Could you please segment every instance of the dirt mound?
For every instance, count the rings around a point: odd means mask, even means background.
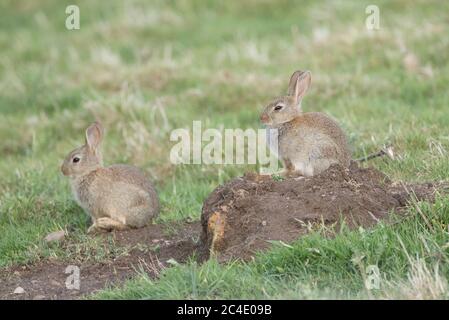
[[[353,164],[348,170],[336,164],[318,176],[307,178],[291,178],[277,182],[270,177],[264,177],[254,174],[250,174],[237,178],[218,188],[210,195],[203,205],[201,221],[202,227],[201,246],[200,253],[203,259],[208,258],[210,252],[214,252],[221,261],[236,258],[248,259],[257,251],[270,247],[270,241],[282,241],[287,243],[297,239],[301,235],[306,233],[310,224],[322,222],[326,225],[337,224],[344,220],[350,227],[359,226],[368,227],[387,217],[392,210],[405,207],[413,194],[419,200],[432,200],[438,186],[431,183],[408,185],[393,183],[384,174],[373,168],[365,169]]]
[[[99,263],[88,259],[90,252],[77,253],[68,260],[49,259],[25,266],[14,266],[0,270],[0,299],[76,299],[111,285],[117,285],[134,276],[138,270],[142,270],[152,277],[158,277],[162,269],[169,265],[172,258],[181,264],[194,255],[202,260],[208,258],[212,250],[222,262],[234,258],[249,259],[255,252],[269,248],[270,240],[288,243],[306,233],[313,224],[323,222],[327,225],[338,224],[343,218],[349,226],[369,226],[381,219],[385,219],[393,209],[400,210],[405,207],[413,194],[420,200],[433,200],[436,191],[448,185],[430,183],[406,185],[392,182],[382,173],[374,169],[363,169],[353,166],[349,169],[333,166],[317,177],[297,179],[291,178],[278,182],[271,178],[250,174],[235,179],[213,191],[203,205],[201,223],[182,223],[166,225],[151,225],[145,228],[112,233],[99,236],[107,254]],[[65,270],[68,265],[80,266],[80,290],[67,290],[65,283],[67,276]],[[70,238],[62,241],[62,247],[69,250],[73,247]],[[23,294],[13,294],[14,290],[20,286],[25,290]],[[196,241],[201,233],[200,242]]]
[[[101,262],[68,260],[45,260],[31,265],[15,266],[0,270],[0,299],[77,299],[85,295],[93,293],[108,286],[120,284],[136,275],[137,271],[144,271],[151,277],[157,278],[161,270],[169,265],[170,259],[182,263],[194,254],[197,245],[194,240],[200,232],[200,223],[191,223],[166,226],[162,225],[153,225],[140,229],[129,230],[99,235],[104,246],[111,246],[112,241],[115,248],[126,248],[115,256],[111,256],[101,260]],[[80,290],[68,290],[65,283],[68,276],[65,272],[68,265],[78,266],[80,270]],[[14,290],[19,286],[25,290],[23,294],[13,294]],[[65,243],[67,247],[71,243]]]

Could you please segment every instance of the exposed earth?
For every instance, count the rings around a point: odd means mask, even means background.
[[[121,283],[135,275],[139,271],[144,271],[151,277],[156,278],[161,270],[169,265],[170,261],[181,263],[185,262],[187,258],[193,254],[196,245],[194,235],[198,235],[200,231],[199,222],[174,226],[174,230],[167,232],[163,225],[153,225],[140,229],[129,230],[96,236],[102,238],[103,246],[112,246],[110,242],[112,237],[115,246],[130,248],[125,254],[119,254],[115,257],[101,262],[84,262],[49,259],[31,265],[15,266],[0,270],[0,299],[77,299],[84,295],[93,293],[106,287]],[[66,288],[66,280],[69,275],[64,272],[69,265],[80,266],[80,290]],[[23,293],[19,294],[13,292],[19,287],[23,289]],[[64,241],[60,244],[63,246],[70,245]]]
[[[447,192],[448,184],[440,183],[406,184],[392,182],[381,172],[372,168],[359,168],[354,162],[348,170],[336,164],[321,174],[310,178],[291,178],[275,182],[271,177],[263,177],[253,174],[247,174],[243,177],[237,178],[214,190],[204,203],[202,213],[202,236],[200,244],[201,257],[208,258],[211,248],[221,262],[231,259],[249,259],[258,251],[267,249],[272,241],[291,242],[307,232],[315,225],[338,226],[343,221],[351,228],[358,226],[368,227],[383,219],[387,219],[392,211],[399,213],[412,201],[433,201],[436,191]]]
[[[363,169],[354,164],[348,170],[336,165],[319,175],[311,178],[289,178],[284,180],[251,174],[236,178],[217,188],[211,193],[204,203],[200,222],[172,225],[151,225],[142,229],[130,230],[97,236],[108,246],[112,237],[115,246],[129,248],[127,252],[101,262],[82,262],[53,259],[45,259],[34,264],[13,266],[0,270],[0,299],[77,299],[112,285],[119,285],[140,271],[144,272],[157,279],[161,270],[174,261],[182,263],[194,255],[201,260],[209,258],[211,251],[222,263],[232,259],[249,260],[256,252],[268,249],[273,241],[292,242],[318,225],[337,226],[343,221],[351,228],[359,226],[369,227],[381,220],[387,221],[391,212],[401,213],[411,201],[419,200],[433,201],[436,192],[447,193],[448,183],[405,184],[390,181],[384,174],[373,168]],[[80,290],[67,290],[65,283],[68,276],[64,271],[71,264],[80,266]],[[61,241],[61,247],[70,245],[69,238]]]

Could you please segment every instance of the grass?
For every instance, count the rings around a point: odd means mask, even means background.
[[[117,288],[100,293],[94,298],[113,299],[135,298],[144,299],[229,299],[234,298],[253,299],[368,298],[396,298],[425,299],[448,298],[446,278],[449,272],[447,248],[449,239],[447,231],[447,223],[449,216],[449,201],[440,197],[434,205],[418,204],[410,212],[410,218],[388,225],[380,223],[374,230],[364,230],[350,231],[345,228],[334,238],[323,237],[323,230],[319,230],[308,235],[289,247],[281,245],[277,246],[267,254],[261,254],[252,262],[244,264],[236,262],[226,265],[220,265],[214,259],[200,266],[194,262],[166,269],[158,280],[154,281],[143,274],[139,278],[129,282],[124,288]],[[373,265],[380,269],[380,289],[368,291],[364,288],[364,281],[368,277],[367,268]],[[416,211],[420,209],[432,223],[429,227]]]
[[[375,32],[365,28],[365,8],[369,3],[357,1],[230,1],[210,2],[187,0],[174,3],[165,1],[111,1],[107,2],[42,0],[38,2],[8,0],[0,3],[0,91],[0,267],[30,263],[49,257],[64,259],[86,251],[92,256],[79,259],[104,259],[115,253],[103,252],[86,234],[88,219],[73,200],[66,180],[59,172],[59,166],[67,153],[83,142],[83,129],[97,117],[107,129],[103,150],[106,164],[125,162],[142,167],[157,184],[163,208],[158,223],[199,219],[202,201],[220,183],[255,168],[251,166],[175,166],[169,163],[170,131],[176,128],[190,128],[193,120],[200,120],[209,127],[259,128],[258,114],[270,98],[285,92],[289,75],[296,69],[311,69],[313,76],[312,87],[303,104],[306,111],[324,111],[337,118],[349,135],[355,158],[376,150],[385,143],[393,143],[399,159],[392,161],[377,160],[370,163],[396,180],[414,181],[443,180],[449,177],[448,83],[449,67],[448,4],[437,1],[379,1],[381,28]],[[317,231],[293,244],[293,248],[277,247],[250,263],[219,264],[214,260],[200,266],[193,262],[166,269],[158,280],[150,280],[144,274],[121,287],[104,291],[97,296],[103,298],[376,298],[446,298],[448,223],[449,202],[442,197],[433,205],[422,203],[411,209],[407,219],[391,226],[379,225],[372,230],[356,231],[343,230],[335,239],[325,239]],[[56,246],[48,247],[42,240],[45,235],[61,228],[69,228],[74,249],[67,252]],[[364,289],[364,268],[371,264],[379,267],[382,276],[381,289],[371,292]],[[81,30],[65,30],[65,6],[75,3],[81,8]],[[415,209],[419,207],[433,224],[430,230]],[[418,57],[419,63],[412,64],[409,57]]]

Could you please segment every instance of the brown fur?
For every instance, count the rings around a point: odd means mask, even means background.
[[[61,168],[63,173],[71,178],[72,189],[77,202],[92,216],[93,224],[88,231],[104,230],[108,231],[113,229],[122,230],[129,227],[138,228],[145,226],[150,220],[159,214],[159,202],[157,194],[153,186],[140,169],[132,166],[119,164],[106,167],[102,167],[101,155],[98,146],[102,138],[103,130],[99,124],[95,123],[86,130],[86,144],[72,151],[65,160]],[[78,162],[73,162],[74,158],[80,158]]]
[[[266,107],[261,116],[261,120],[269,127],[278,129],[278,154],[284,165],[287,175],[296,172],[305,176],[310,176],[321,173],[334,163],[338,163],[346,167],[350,166],[351,155],[345,134],[336,122],[324,113],[315,112],[303,113],[301,109],[302,98],[310,85],[311,79],[310,72],[297,71],[292,75],[289,86],[289,95],[277,98]]]

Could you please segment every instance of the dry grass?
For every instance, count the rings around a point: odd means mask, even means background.
[[[235,1],[205,2],[193,0],[181,1],[175,6],[163,0],[147,1],[142,0],[98,2],[79,0],[82,19],[80,31],[69,31],[64,28],[64,3],[56,0],[30,1],[4,0],[0,5],[3,14],[0,23],[0,154],[0,266],[28,262],[51,256],[62,258],[67,254],[58,248],[45,248],[40,239],[58,227],[73,230],[75,247],[87,249],[80,255],[87,259],[96,244],[83,237],[88,223],[81,209],[74,204],[67,182],[59,173],[59,164],[69,151],[83,143],[85,127],[97,118],[107,128],[103,149],[106,164],[124,162],[141,166],[156,183],[162,202],[162,213],[159,222],[199,218],[202,200],[219,184],[255,166],[174,166],[168,160],[172,144],[168,137],[174,128],[190,128],[193,120],[202,120],[206,127],[259,128],[258,114],[268,100],[285,92],[289,76],[296,69],[311,69],[314,83],[303,105],[306,111],[324,111],[336,118],[347,132],[356,157],[376,151],[385,144],[393,144],[396,154],[395,161],[376,160],[370,163],[397,180],[441,180],[449,178],[449,134],[448,121],[449,43],[447,17],[448,5],[439,1],[377,1],[381,11],[381,29],[375,32],[365,29],[365,4],[357,1]],[[197,297],[209,298],[219,296],[213,289],[220,286],[223,297],[265,297],[354,297],[364,292],[359,273],[347,267],[353,253],[346,252],[356,244],[393,280],[398,292],[386,292],[384,297],[445,298],[448,269],[421,251],[421,245],[412,238],[403,241],[410,255],[426,258],[426,264],[417,257],[410,261],[394,250],[386,257],[376,251],[376,242],[384,243],[381,236],[363,247],[364,236],[360,234],[329,244],[322,239],[309,247],[333,247],[332,259],[289,260],[290,266],[275,258],[287,256],[286,252],[275,253],[273,267],[260,273],[261,266],[272,262],[271,258],[247,267],[206,265],[201,269],[193,264],[171,271],[166,281],[141,288],[143,297],[191,297],[194,277],[205,278],[212,282],[198,284]],[[440,245],[449,241],[447,234],[435,227],[435,234],[425,234],[428,223],[414,221],[397,231],[403,237],[422,233]],[[420,210],[442,225],[447,225],[447,203],[442,199],[439,206]],[[240,280],[242,291],[221,282],[225,278],[230,283]],[[395,238],[388,243],[392,249],[396,246]],[[413,296],[413,286],[420,288]],[[390,231],[379,229],[384,236]]]
[[[442,275],[438,263],[431,268],[423,259],[415,258],[410,261],[410,269],[405,280],[387,281],[386,285],[381,296],[384,299],[397,299],[420,300],[428,300],[443,299],[447,298],[447,279]]]

